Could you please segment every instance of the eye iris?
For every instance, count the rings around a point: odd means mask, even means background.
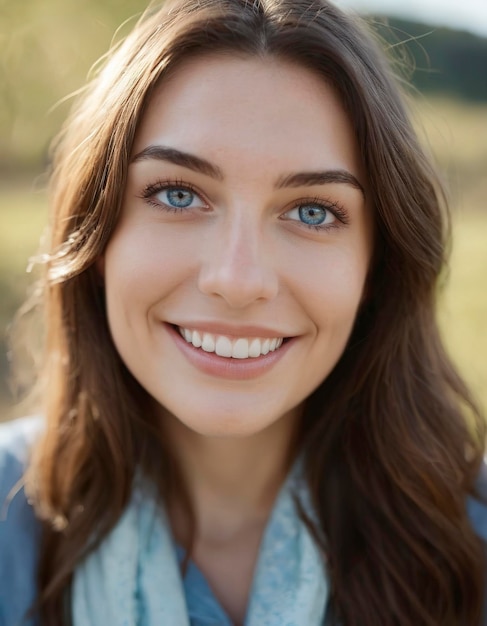
[[[315,205],[304,205],[299,208],[299,215],[301,220],[306,223],[312,225],[318,225],[324,222],[326,218],[326,209]]]
[[[186,208],[192,203],[194,195],[191,191],[184,189],[178,188],[175,188],[167,190],[167,197],[170,204],[176,207],[181,208]]]

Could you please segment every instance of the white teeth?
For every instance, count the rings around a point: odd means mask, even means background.
[[[214,337],[210,334],[206,333],[204,333],[201,346],[204,351],[209,352],[214,352],[215,350],[215,341]]]
[[[261,343],[260,339],[256,338],[254,338],[251,342],[249,346],[248,351],[249,357],[255,358],[260,356],[261,354]]]
[[[202,346],[202,338],[199,332],[197,331],[192,331],[192,336],[189,341],[190,342],[192,343],[194,347],[198,348]]]
[[[202,333],[198,331],[185,328],[179,327],[179,332],[183,338],[197,348],[201,348],[206,352],[214,352],[219,356],[227,358],[243,359],[254,358],[264,355],[279,348],[283,342],[283,338],[249,338],[243,337],[233,339],[227,336],[208,333]]]
[[[247,339],[243,338],[238,338],[233,345],[232,356],[233,358],[242,359],[247,359],[249,356],[249,343]]]
[[[224,336],[218,336],[216,343],[215,351],[217,355],[224,357],[232,357],[232,343],[228,337]]]

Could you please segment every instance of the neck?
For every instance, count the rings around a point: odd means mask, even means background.
[[[166,432],[172,449],[177,451],[177,461],[194,516],[198,536],[218,534],[222,536],[236,533],[246,526],[265,524],[277,494],[286,476],[293,458],[293,442],[296,436],[299,412],[294,411],[266,429],[254,435],[239,438],[207,437],[190,430],[174,417],[165,420]],[[190,528],[183,512],[182,501],[173,501],[168,504],[177,540],[182,540]]]

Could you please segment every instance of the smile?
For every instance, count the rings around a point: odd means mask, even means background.
[[[256,358],[278,350],[283,343],[284,338],[239,337],[231,338],[227,336],[193,330],[181,327],[177,327],[179,332],[186,342],[209,353],[216,353],[219,357],[238,359]]]

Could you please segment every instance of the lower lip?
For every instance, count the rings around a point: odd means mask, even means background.
[[[290,338],[285,342],[276,350],[265,355],[243,359],[228,358],[219,356],[215,353],[206,352],[200,348],[196,348],[182,337],[176,328],[168,324],[164,324],[166,328],[180,350],[195,367],[204,373],[209,375],[227,379],[240,380],[247,380],[256,378],[264,374],[274,367],[287,353],[291,346],[294,342],[294,338]]]

